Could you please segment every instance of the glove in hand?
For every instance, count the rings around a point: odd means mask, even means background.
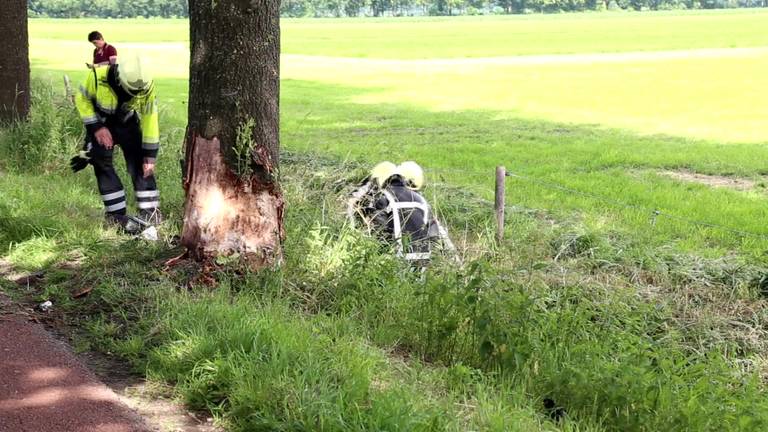
[[[70,161],[70,167],[73,172],[76,173],[86,168],[90,161],[90,157],[87,152],[81,151],[78,155],[71,158]]]

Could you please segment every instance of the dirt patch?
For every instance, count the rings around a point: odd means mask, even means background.
[[[129,387],[117,393],[121,401],[143,416],[149,424],[161,432],[225,432],[223,428],[214,424],[213,419],[205,413],[197,413],[185,410],[179,403],[166,396],[171,389],[155,387],[155,385],[144,382]]]
[[[742,191],[747,191],[755,189],[758,183],[750,179],[726,176],[710,175],[697,173],[689,171],[660,171],[659,174],[665,176],[673,178],[677,180],[702,184],[712,187],[721,188],[727,188]]]
[[[78,359],[88,366],[100,380],[116,393],[120,401],[143,417],[153,430],[159,432],[224,432],[222,428],[215,425],[211,416],[205,413],[197,413],[185,409],[183,405],[173,399],[173,389],[169,386],[159,383],[146,381],[141,377],[137,376],[125,363],[113,357],[97,352],[78,353]]]
[[[28,293],[33,289],[46,283],[46,278],[49,273],[62,272],[66,274],[73,282],[72,284],[71,295],[73,299],[81,298],[89,294],[92,290],[92,286],[82,286],[78,285],[79,279],[79,271],[83,264],[85,259],[81,253],[71,253],[63,260],[44,270],[26,271],[18,269],[6,258],[0,258],[0,282],[6,282],[16,284]]]
[[[15,283],[22,286],[34,286],[42,280],[43,276],[43,272],[38,271],[34,272],[25,272],[16,270],[10,261],[6,259],[0,259],[0,277],[7,281]]]

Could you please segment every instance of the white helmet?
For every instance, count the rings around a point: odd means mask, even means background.
[[[370,174],[371,180],[375,181],[377,185],[381,188],[383,188],[385,183],[389,178],[397,173],[397,166],[393,163],[388,161],[384,161],[379,163],[372,169]]]
[[[147,91],[153,86],[153,79],[145,61],[140,56],[128,56],[119,60],[117,66],[117,77],[120,85],[125,91],[132,95]]]
[[[423,170],[415,161],[407,161],[400,164],[397,168],[397,173],[401,175],[405,179],[407,187],[413,190],[420,190],[424,185],[424,175]]]

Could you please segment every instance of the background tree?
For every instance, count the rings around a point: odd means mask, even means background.
[[[511,14],[532,12],[553,13],[603,9],[631,9],[640,10],[663,9],[727,8],[767,7],[768,0],[500,0],[281,0],[281,15],[287,17],[304,17],[357,16],[363,14],[378,16],[407,15],[413,12],[412,8],[419,8],[425,13],[436,15],[491,13],[503,12]],[[28,0],[30,16],[72,17],[96,16],[100,17],[129,18],[138,16],[153,17],[187,17],[189,12],[187,0]]]
[[[344,5],[343,0],[321,0],[320,4],[319,2],[320,9],[316,12],[318,16],[327,16],[340,17],[344,15],[343,8],[344,10]]]
[[[371,0],[370,4],[372,15],[376,17],[384,16],[386,11],[391,10],[392,6],[392,0]]]
[[[29,111],[30,95],[30,70],[28,50],[27,5],[27,0],[3,0],[3,4],[0,8],[0,33],[2,37],[0,41],[0,122],[6,122],[18,118],[26,118]]]
[[[450,16],[457,14],[459,10],[463,8],[465,4],[464,0],[446,0],[447,14]]]
[[[355,17],[359,15],[362,9],[368,5],[367,0],[346,0],[344,7],[345,14],[350,17]]]
[[[281,3],[281,15],[288,17],[302,17],[306,16],[310,14],[312,10],[312,5],[310,0],[283,0]]]
[[[182,244],[198,259],[238,254],[255,268],[269,265],[280,257],[283,232],[283,201],[277,178],[279,143],[278,105],[279,99],[279,0],[191,0],[189,4],[191,55],[188,123],[185,148],[185,165],[184,184],[186,195]]]

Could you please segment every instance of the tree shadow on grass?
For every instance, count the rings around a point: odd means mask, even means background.
[[[289,149],[332,152],[343,157],[368,158],[379,156],[432,159],[451,167],[492,169],[501,162],[528,171],[559,171],[565,168],[578,172],[603,169],[633,167],[687,167],[698,172],[716,172],[728,174],[764,174],[766,168],[758,161],[768,156],[768,147],[763,144],[728,144],[663,135],[641,135],[630,131],[592,124],[576,124],[532,119],[519,112],[503,112],[491,110],[440,111],[405,103],[355,103],[359,96],[386,93],[388,89],[365,89],[305,81],[283,80],[282,85],[281,111],[282,119],[282,145]]]

